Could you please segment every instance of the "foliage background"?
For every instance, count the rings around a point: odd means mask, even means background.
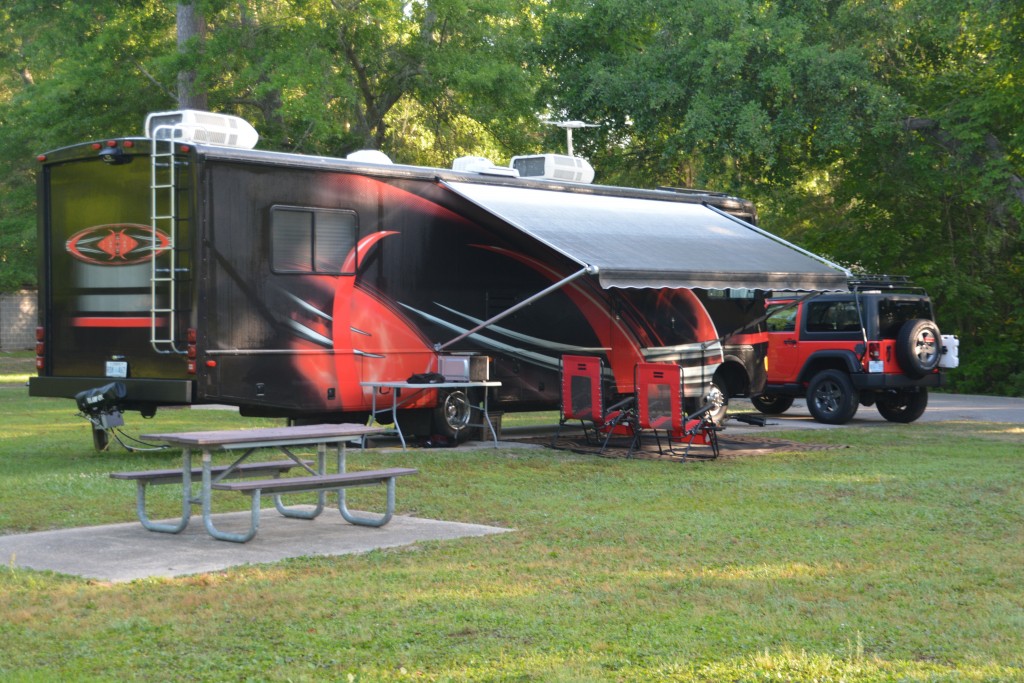
[[[383,149],[398,162],[444,166],[462,154],[484,155],[504,164],[512,154],[565,149],[562,132],[541,119],[584,119],[602,126],[577,133],[574,146],[596,166],[598,182],[636,186],[694,186],[744,196],[758,204],[761,225],[823,255],[865,271],[909,275],[934,295],[941,329],[962,337],[961,369],[952,374],[957,390],[1024,395],[1024,323],[1017,303],[1024,285],[1024,40],[1024,5],[996,0],[715,0],[258,0],[6,1],[0,8],[0,291],[35,283],[35,154],[90,139],[139,133],[146,112],[176,108],[180,99],[241,115],[258,127],[263,148],[339,156],[364,147]],[[179,31],[175,18],[185,6],[200,18],[190,32]],[[180,75],[189,74],[192,89],[179,93]]]

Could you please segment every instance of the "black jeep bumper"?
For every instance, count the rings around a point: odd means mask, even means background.
[[[902,390],[918,388],[934,388],[942,385],[943,375],[939,373],[931,373],[922,378],[911,378],[901,374],[866,374],[854,374],[850,376],[854,386],[858,391],[869,390]]]

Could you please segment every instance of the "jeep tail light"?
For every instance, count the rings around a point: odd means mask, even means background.
[[[197,331],[193,328],[188,328],[186,332],[186,339],[187,343],[186,350],[186,357],[187,359],[186,366],[188,374],[196,374],[197,368],[196,357],[197,359]]]
[[[881,360],[880,346],[881,347],[880,343],[876,342],[869,342],[868,347],[868,354],[869,360]]]
[[[36,344],[35,347],[36,354],[35,365],[38,373],[42,373],[45,368],[45,328],[41,327],[37,327],[35,331]]]

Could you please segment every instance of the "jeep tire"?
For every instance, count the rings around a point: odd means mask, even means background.
[[[879,395],[876,405],[878,411],[887,421],[901,423],[910,423],[918,419],[925,411],[928,401],[928,389],[922,388],[917,391],[910,391],[890,392]]]
[[[907,376],[915,379],[923,377],[937,368],[941,355],[941,340],[938,327],[934,322],[924,319],[915,319],[908,321],[901,327],[897,336],[896,353],[896,359],[902,369]]]
[[[759,412],[769,415],[780,415],[787,411],[792,405],[795,397],[781,394],[764,393],[750,398],[753,405]]]
[[[807,394],[807,406],[812,415],[817,421],[829,424],[845,424],[853,417],[859,406],[859,398],[848,375],[840,370],[829,369],[820,372],[813,377],[809,384]]]

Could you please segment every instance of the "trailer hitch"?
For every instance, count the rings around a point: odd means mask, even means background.
[[[123,382],[114,382],[105,385],[85,390],[76,394],[75,399],[81,415],[90,421],[94,430],[93,435],[94,444],[98,450],[104,450],[109,442],[108,431],[124,424],[123,413],[120,403],[127,393],[127,388]]]

